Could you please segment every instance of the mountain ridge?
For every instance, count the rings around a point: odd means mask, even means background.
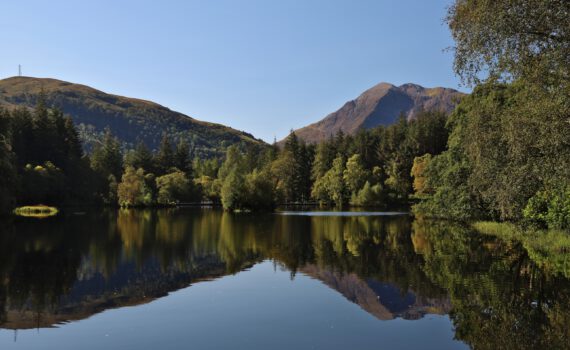
[[[175,142],[184,139],[200,154],[219,154],[229,145],[241,142],[255,144],[265,144],[249,133],[220,124],[199,120],[152,101],[107,93],[89,86],[50,78],[21,77],[17,76],[0,80],[0,106],[7,108],[15,108],[19,106],[32,107],[36,104],[40,94],[44,93],[48,104],[61,108],[65,114],[70,115],[79,130],[82,139],[87,149],[100,138],[107,127],[120,140],[125,148],[133,147],[137,142],[142,141],[153,150],[157,148],[164,133],[171,135]]]
[[[371,128],[383,125],[391,125],[402,112],[408,120],[413,119],[420,110],[433,110],[442,111],[449,114],[464,94],[454,89],[441,87],[428,88],[412,83],[408,83],[398,86],[385,82],[381,82],[366,90],[356,98],[345,103],[336,111],[329,114],[322,119],[316,122],[295,130],[296,135],[307,142],[314,143],[321,141],[341,131],[350,134],[355,134],[358,130]]]

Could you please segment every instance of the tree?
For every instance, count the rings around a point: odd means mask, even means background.
[[[157,155],[155,160],[157,165],[158,174],[162,175],[168,173],[171,168],[175,166],[175,162],[174,153],[170,139],[170,137],[165,133],[162,138]]]
[[[414,158],[414,161],[411,172],[411,176],[413,177],[413,186],[416,195],[420,196],[431,193],[433,191],[427,185],[427,181],[425,173],[427,168],[432,160],[432,155],[428,153],[422,156]]]
[[[133,151],[129,153],[126,162],[128,166],[132,166],[136,169],[141,168],[148,172],[154,172],[155,165],[153,159],[152,153],[143,141],[139,141],[139,142]]]
[[[275,206],[275,194],[274,196],[275,189],[268,170],[259,171],[255,168],[254,171],[246,175],[245,182],[245,189],[246,197],[244,201],[244,207],[254,210],[273,210]]]
[[[459,0],[449,10],[448,21],[457,45],[455,53],[455,70],[467,83],[480,83],[471,94],[463,99],[449,119],[447,124],[451,131],[448,143],[448,150],[433,158],[425,170],[426,184],[434,193],[416,207],[437,216],[449,216],[462,219],[475,218],[497,219],[517,221],[524,217],[553,226],[564,226],[564,203],[570,202],[569,195],[564,189],[570,177],[570,126],[568,119],[570,114],[569,79],[570,40],[567,21],[570,4],[566,1],[524,1],[520,0],[484,1]],[[552,221],[546,220],[548,214],[553,212]],[[480,76],[481,72],[488,72],[488,76]]]
[[[348,190],[352,193],[357,193],[367,181],[370,174],[364,167],[362,163],[361,158],[359,154],[355,154],[349,158],[346,163],[346,168],[343,173],[343,178]]]
[[[180,170],[185,173],[188,178],[193,178],[192,170],[192,166],[190,154],[190,148],[187,142],[183,139],[181,139],[176,148],[174,155],[174,166]]]
[[[244,194],[246,190],[244,175],[240,172],[239,168],[233,168],[225,178],[222,185],[221,190],[221,200],[224,210],[238,210],[244,208]]]
[[[285,141],[284,149],[273,164],[273,173],[277,180],[280,191],[283,195],[285,202],[291,203],[294,202],[304,202],[308,200],[310,196],[311,180],[311,171],[313,156],[313,149],[298,139],[295,133],[292,131]]]
[[[329,170],[332,165],[332,163],[335,158],[337,153],[336,149],[332,140],[325,140],[316,145],[316,147],[314,160],[311,172],[311,177],[313,181],[315,181],[323,176]]]
[[[33,153],[32,145],[30,141],[34,138],[33,131],[33,123],[32,116],[29,110],[24,107],[20,107],[13,110],[10,117],[11,139],[11,149],[14,154],[17,168],[22,169],[27,164],[33,161],[32,159]],[[6,112],[6,116],[8,117],[8,112]]]
[[[192,190],[190,181],[184,172],[178,170],[176,171],[156,178],[156,185],[158,193],[157,198],[157,202],[162,205],[170,205],[177,204],[182,201],[186,201],[190,199]]]
[[[17,178],[14,155],[11,150],[10,139],[10,135],[8,135],[10,119],[6,110],[0,109],[0,189],[0,216],[7,214],[10,210],[14,208],[16,198],[15,197],[15,190],[17,186]]]
[[[120,183],[118,184],[117,193],[119,205],[123,207],[136,207],[151,204],[152,196],[145,182],[145,176],[143,168],[137,170],[129,166],[125,170]]]
[[[121,177],[122,169],[122,154],[118,140],[112,135],[109,129],[107,129],[102,143],[96,146],[91,157],[91,167],[106,179],[110,174],[117,178]]]
[[[528,201],[526,206],[523,211],[523,216],[527,219],[546,226],[552,229],[570,229],[570,185],[561,183],[551,186],[547,186],[539,191],[532,197]]]
[[[314,185],[312,193],[312,197],[316,200],[322,203],[333,203],[338,206],[342,206],[346,202],[347,196],[347,190],[343,179],[344,165],[344,160],[341,154],[338,157],[334,159],[332,167],[327,172],[324,176],[317,180]]]
[[[364,185],[357,193],[353,193],[350,203],[351,205],[362,206],[371,206],[378,205],[382,204],[382,188],[380,184],[371,185],[368,180]]]
[[[446,19],[455,42],[455,54],[454,69],[466,82],[472,84],[480,82],[486,78],[482,73],[487,72],[487,77],[513,80],[522,78],[551,86],[557,86],[567,91],[570,74],[570,27],[568,19],[570,11],[570,2],[563,0],[501,0],[493,1],[457,0],[450,8]]]
[[[219,204],[221,201],[220,197],[221,187],[221,182],[217,179],[213,178],[209,176],[204,175],[194,179],[194,183],[197,187],[196,191],[202,194],[202,199]]]
[[[281,152],[276,160],[271,165],[271,172],[276,180],[276,188],[281,201],[285,203],[289,203],[294,202],[295,198],[294,187],[295,169],[293,165],[295,161],[293,154],[290,152]]]

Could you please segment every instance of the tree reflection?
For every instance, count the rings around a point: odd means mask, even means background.
[[[323,282],[380,319],[399,317],[414,319],[429,313],[449,313],[456,327],[456,337],[476,348],[560,348],[569,342],[567,324],[570,319],[570,283],[563,275],[545,271],[519,242],[501,240],[492,236],[476,234],[467,228],[443,222],[433,222],[419,218],[413,221],[409,217],[322,216],[242,215],[213,210],[168,209],[105,211],[86,215],[55,218],[40,222],[24,220],[0,226],[0,325],[4,328],[44,327],[66,320],[81,319],[106,308],[143,303],[198,281],[235,273],[263,260],[271,260],[294,274],[303,273]]]
[[[492,236],[478,235],[463,227],[442,222],[434,222],[418,219],[413,224],[413,241],[416,249],[425,259],[424,271],[435,282],[449,292],[453,307],[451,316],[456,328],[456,337],[479,349],[558,349],[565,348],[570,344],[569,331],[567,325],[570,320],[570,282],[560,274],[552,274],[540,269],[520,243],[502,241]]]

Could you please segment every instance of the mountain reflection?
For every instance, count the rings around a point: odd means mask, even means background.
[[[23,220],[0,227],[0,327],[10,329],[49,327],[65,322],[83,319],[107,309],[145,303],[196,282],[236,273],[267,259],[290,271],[292,278],[301,273],[321,282],[381,321],[396,318],[417,319],[427,314],[449,314],[456,328],[456,337],[476,348],[564,348],[569,341],[570,301],[570,284],[567,278],[536,264],[522,246],[471,232],[462,227],[445,223],[411,219],[406,216],[354,216],[236,215],[214,210],[171,209],[167,210],[104,211],[99,213],[35,221]]]

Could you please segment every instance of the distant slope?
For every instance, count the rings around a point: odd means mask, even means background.
[[[127,147],[132,147],[141,139],[152,149],[157,148],[164,132],[168,133],[176,142],[184,137],[194,148],[197,153],[204,155],[218,154],[229,145],[241,142],[250,143],[264,143],[249,134],[218,124],[200,121],[152,102],[109,94],[84,85],[75,84],[54,79],[26,77],[11,77],[0,81],[0,106],[11,108],[21,105],[31,107],[35,105],[41,90],[45,93],[49,104],[62,108],[65,114],[70,115],[75,123],[79,127],[82,139],[88,149],[100,139],[106,127]]]
[[[451,113],[458,101],[464,94],[455,90],[447,88],[426,88],[413,84],[405,84],[398,87],[388,83],[381,83],[362,93],[357,99],[348,102],[337,111],[328,115],[324,119],[295,131],[296,135],[306,141],[312,143],[317,142],[337,133],[341,130],[346,133],[353,134],[359,130],[371,128],[382,125],[388,125],[393,123],[402,112],[411,120],[421,110],[436,110]]]

